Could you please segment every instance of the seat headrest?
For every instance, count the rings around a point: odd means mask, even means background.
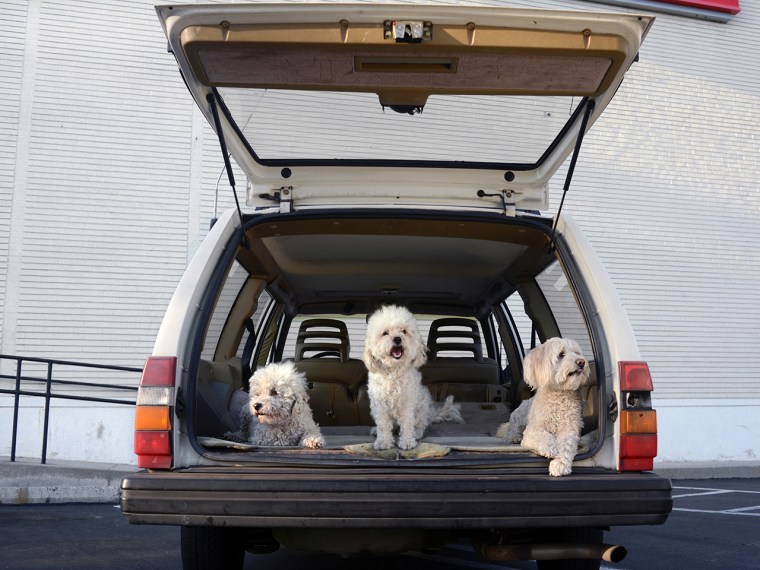
[[[350,351],[350,346],[347,328],[345,323],[336,319],[312,319],[301,322],[296,342],[295,362],[312,357],[323,352],[333,352],[343,362],[348,362]]]
[[[445,356],[441,353],[465,352],[472,355],[472,360],[476,362],[483,362],[482,345],[478,325],[473,319],[451,317],[438,319],[432,322],[428,337],[428,361],[435,361],[440,358],[462,358],[461,354]]]

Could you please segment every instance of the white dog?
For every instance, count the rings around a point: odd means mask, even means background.
[[[318,426],[314,421],[309,403],[306,378],[291,362],[271,364],[256,370],[250,380],[249,401],[242,411],[241,418],[241,431],[225,435],[235,440],[239,432],[251,444],[263,446],[303,446],[311,448],[322,448],[325,442]]]
[[[405,450],[415,448],[430,424],[445,421],[463,422],[458,404],[453,404],[453,397],[449,396],[441,408],[437,409],[428,390],[423,386],[418,368],[426,362],[426,349],[415,318],[408,309],[397,306],[384,306],[369,317],[363,360],[368,370],[368,390],[371,414],[376,424],[376,437],[374,448],[378,450],[389,449],[394,446],[393,425],[399,426],[398,448]]]
[[[552,338],[528,353],[524,361],[524,377],[527,385],[536,390],[535,396],[523,402],[511,415],[504,439],[508,443],[518,443],[540,455],[552,459],[549,465],[549,473],[553,476],[563,476],[571,473],[573,459],[577,452],[581,430],[583,426],[581,388],[588,384],[590,369],[578,343],[571,339]]]

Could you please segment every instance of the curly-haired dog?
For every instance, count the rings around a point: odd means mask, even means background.
[[[383,306],[369,317],[363,360],[368,370],[368,390],[371,414],[376,424],[376,437],[374,448],[378,450],[389,449],[394,446],[394,424],[399,427],[398,447],[403,450],[415,448],[430,424],[445,421],[463,422],[459,406],[453,403],[453,397],[449,396],[441,408],[435,406],[429,392],[422,384],[419,368],[427,361],[426,350],[415,318],[408,309],[398,306]]]
[[[577,451],[583,422],[581,388],[588,384],[590,369],[577,342],[569,339],[551,338],[528,353],[524,361],[524,377],[527,385],[536,390],[535,396],[522,402],[520,406],[512,412],[504,439],[508,443],[518,443],[540,455],[552,459],[549,465],[549,473],[553,476],[563,476],[571,473],[572,463]]]
[[[324,446],[324,440],[319,428],[313,418],[307,391],[306,377],[289,362],[271,364],[256,370],[250,380],[249,401],[241,412],[241,432],[225,434],[232,439],[237,439],[240,433],[249,443],[262,446],[303,446],[311,448],[320,448]]]

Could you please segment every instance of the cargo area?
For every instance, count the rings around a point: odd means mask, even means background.
[[[326,441],[321,453],[347,452],[362,457],[440,457],[467,452],[531,456],[523,447],[505,441],[497,432],[509,420],[510,412],[532,393],[523,380],[522,354],[545,339],[565,334],[579,341],[587,356],[592,379],[582,392],[584,424],[580,456],[593,450],[598,438],[599,391],[596,380],[598,373],[584,314],[556,252],[548,249],[548,229],[539,221],[501,218],[489,215],[417,213],[391,220],[368,211],[360,215],[290,214],[259,224],[253,219],[246,233],[248,247],[232,244],[235,254],[228,267],[219,270],[224,276],[222,287],[210,300],[201,358],[195,371],[195,433],[200,444],[220,458],[250,458],[263,451],[294,453],[287,447],[260,448],[229,434],[240,431],[240,409],[248,404],[248,379],[255,370],[272,362],[291,362],[306,376],[311,412]],[[362,359],[368,317],[375,308],[389,304],[402,305],[413,311],[427,350],[427,361],[419,368],[423,382],[438,407],[449,397],[460,407],[464,423],[447,422],[430,425],[419,451],[376,453],[371,447],[373,422],[367,388],[367,368]]]

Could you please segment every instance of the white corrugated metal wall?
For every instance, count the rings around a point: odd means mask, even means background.
[[[186,93],[149,0],[71,1],[64,4],[46,0],[0,0],[4,32],[0,39],[0,129],[0,351],[4,353],[140,366],[149,352],[164,309],[185,266],[208,229],[222,164],[217,141]],[[752,460],[760,450],[760,408],[760,355],[752,345],[760,335],[760,309],[756,285],[760,278],[760,194],[756,191],[760,173],[760,35],[760,5],[743,1],[742,11],[727,24],[659,14],[640,57],[608,110],[587,137],[565,208],[580,222],[613,277],[656,381],[655,403],[660,413],[661,460]],[[484,3],[526,7],[632,11],[578,0],[496,0]],[[221,211],[233,203],[224,174],[218,185]],[[552,189],[552,204],[556,207],[565,173],[560,171]],[[113,460],[131,461],[129,443]],[[66,457],[72,450],[55,448],[52,456]],[[0,422],[6,422],[7,403],[1,401]],[[6,454],[8,442],[1,441],[0,454]]]

